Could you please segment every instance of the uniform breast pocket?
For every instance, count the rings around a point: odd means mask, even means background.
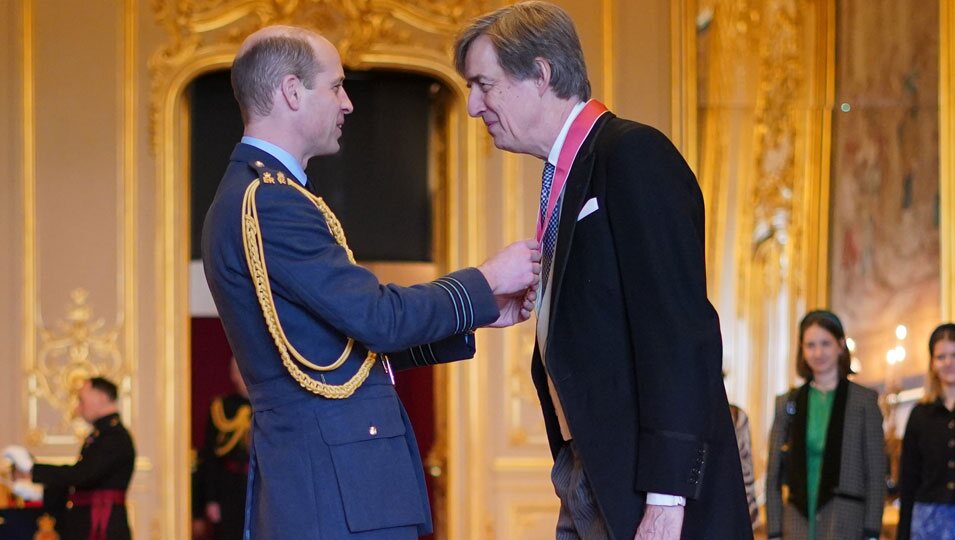
[[[329,446],[349,530],[356,532],[419,524],[425,521],[423,495],[411,455],[399,403],[394,395],[364,399],[350,399],[316,412],[319,425],[324,440]]]

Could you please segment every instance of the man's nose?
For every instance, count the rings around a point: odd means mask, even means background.
[[[483,95],[471,88],[469,92],[467,106],[468,114],[472,117],[480,116],[486,109],[484,104]]]
[[[346,91],[342,87],[341,92],[342,92],[341,103],[341,107],[345,114],[350,114],[354,109],[353,105],[348,96]]]

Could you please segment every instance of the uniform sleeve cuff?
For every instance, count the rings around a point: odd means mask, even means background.
[[[658,506],[686,506],[686,501],[685,497],[680,496],[655,493],[647,493],[646,504]]]
[[[481,272],[475,268],[465,268],[437,279],[433,283],[441,287],[447,292],[453,306],[457,323],[454,334],[463,333],[492,323],[498,319],[499,312],[495,298],[486,280]]]

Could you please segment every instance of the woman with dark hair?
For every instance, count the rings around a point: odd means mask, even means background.
[[[903,440],[900,468],[900,496],[901,508],[897,539],[904,540],[911,538],[936,540],[955,539],[955,411],[955,323],[939,325],[932,333],[929,342],[930,357],[924,400],[911,411]]]
[[[880,536],[886,471],[882,417],[877,402],[876,392],[849,381],[850,363],[843,326],[836,315],[826,310],[816,310],[807,314],[800,323],[796,365],[798,374],[807,381],[804,385],[778,397],[771,434],[766,482],[767,538],[802,539],[874,539]],[[784,484],[788,486],[788,496],[784,501],[782,490]]]

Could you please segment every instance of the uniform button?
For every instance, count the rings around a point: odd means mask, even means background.
[[[951,429],[955,429],[955,420],[950,420],[948,423],[948,428]]]
[[[68,501],[66,504],[66,508],[68,509],[72,509],[74,505],[75,504],[71,501]]]
[[[949,481],[946,485],[949,491],[950,490],[955,490],[955,482],[951,481]]]
[[[951,448],[955,448],[955,439],[950,439],[948,443],[948,447]]]
[[[948,468],[953,469],[955,469],[955,460],[949,460],[948,463]]]
[[[260,168],[264,167],[264,163],[261,161],[258,160],[253,163],[253,164],[256,168]]]
[[[378,430],[376,426],[370,426],[369,431],[369,435],[373,436],[377,436],[378,432]]]

